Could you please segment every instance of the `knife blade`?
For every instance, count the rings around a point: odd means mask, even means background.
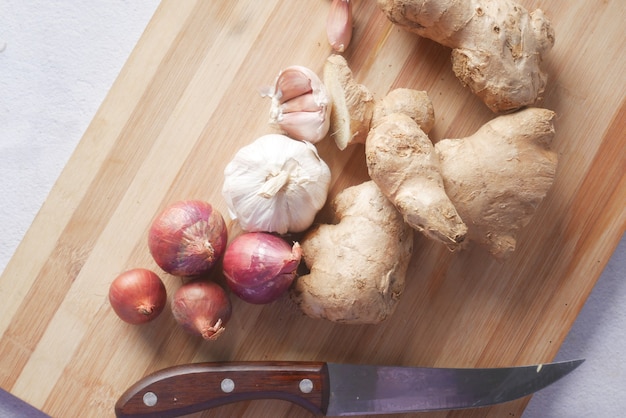
[[[529,395],[555,382],[579,366],[584,359],[554,363],[502,368],[431,368],[341,364],[320,362],[233,362],[199,363],[175,366],[152,373],[128,388],[115,405],[116,417],[176,417],[234,402],[261,399],[281,399],[295,403],[318,415],[334,416],[401,413],[473,408],[506,402]]]

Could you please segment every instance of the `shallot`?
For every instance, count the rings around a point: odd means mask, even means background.
[[[215,282],[203,280],[193,280],[182,285],[176,292],[172,301],[171,307],[174,318],[186,331],[194,335],[201,336],[206,340],[215,340],[223,333],[225,325],[229,321],[232,311],[232,306],[227,294],[223,288]]]
[[[300,246],[297,242],[291,246],[283,239],[275,235],[263,232],[249,232],[235,238],[225,251],[223,263],[223,270],[229,287],[235,295],[247,302],[257,304],[263,304],[271,302],[279,298],[290,286],[296,276],[302,253]]]
[[[166,303],[167,296],[165,287],[162,281],[157,274],[149,270],[141,268],[136,268],[127,271],[116,277],[111,284],[109,290],[109,300],[112,307],[116,314],[124,321],[131,324],[140,324],[148,322],[156,318],[162,311]]]
[[[227,241],[227,230],[225,222],[221,214],[210,204],[203,201],[192,200],[177,202],[168,207],[155,218],[150,228],[148,242],[150,251],[157,264],[165,271],[171,274],[182,276],[193,276],[205,274],[213,267],[223,254]]]

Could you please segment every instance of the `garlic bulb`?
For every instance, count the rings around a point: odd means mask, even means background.
[[[315,216],[325,203],[328,193],[331,175],[329,167],[319,156],[314,145],[308,142],[295,140],[280,134],[268,134],[260,137],[250,144],[240,149],[225,169],[224,174],[225,178],[222,192],[227,204],[231,218],[238,220],[242,229],[249,232],[275,232],[279,234],[305,231],[313,222]]]
[[[303,66],[290,66],[280,72],[273,87],[262,95],[269,96],[272,100],[270,111],[270,123],[277,125],[280,129],[292,138],[315,143],[324,138],[328,132],[330,125],[331,100],[325,86],[315,72]]]

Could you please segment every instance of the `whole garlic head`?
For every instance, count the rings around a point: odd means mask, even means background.
[[[250,144],[240,149],[224,170],[225,177],[222,192],[227,204],[231,218],[238,220],[242,229],[249,232],[274,232],[280,234],[291,232],[302,232],[312,225],[316,214],[323,206],[327,198],[331,176],[329,167],[319,156],[316,147],[308,142],[295,140],[280,134],[268,134],[260,137]]]
[[[280,72],[274,84],[265,95],[271,97],[270,123],[277,125],[284,132],[292,138],[315,143],[324,138],[328,132],[330,124],[329,118],[332,105],[326,88],[317,74],[308,68],[301,66],[290,66]]]

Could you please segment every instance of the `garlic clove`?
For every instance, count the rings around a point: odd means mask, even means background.
[[[316,143],[325,137],[328,132],[330,124],[331,100],[326,88],[317,74],[308,68],[301,66],[290,66],[280,72],[275,82],[274,87],[268,95],[272,100],[270,111],[270,123],[277,125],[283,132],[295,139]]]
[[[296,112],[316,112],[320,110],[320,105],[316,97],[312,94],[303,94],[288,101],[282,104],[280,108],[283,114],[287,113]]]
[[[326,136],[330,123],[330,119],[326,117],[325,112],[321,110],[316,112],[292,112],[282,114],[278,122],[279,126],[284,130],[289,133],[292,138],[309,142],[314,143],[318,142]]]
[[[275,94],[280,104],[282,104],[292,99],[304,94],[311,93],[313,89],[311,76],[302,71],[302,69],[298,67],[289,67],[280,73],[276,81]]]
[[[331,4],[327,20],[327,34],[328,42],[335,51],[340,53],[346,50],[351,40],[352,34],[352,1],[348,0],[333,0]]]

